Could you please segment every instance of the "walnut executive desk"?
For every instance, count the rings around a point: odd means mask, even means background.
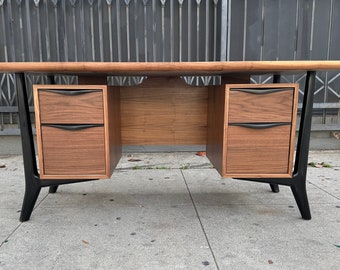
[[[290,186],[303,219],[311,219],[306,190],[306,180],[315,76],[317,70],[340,70],[340,61],[243,61],[238,62],[124,63],[72,62],[63,63],[43,62],[0,63],[0,72],[16,72],[17,91],[26,185],[20,220],[25,221],[29,220],[38,196],[42,187],[50,187],[50,193],[56,192],[59,185],[105,178],[109,178],[120,158],[122,145],[206,145],[207,156],[222,177],[269,183],[274,193],[279,191],[278,185]],[[39,170],[37,164],[29,110],[25,77],[29,73],[47,75],[51,82],[47,85],[34,85],[34,91]],[[303,104],[296,148],[295,139],[298,84],[280,84],[280,75],[306,72]],[[206,76],[221,75],[221,85],[199,87],[188,85],[182,80],[181,76]],[[107,86],[107,76],[146,76],[141,85],[129,86]],[[54,85],[54,76],[59,74],[78,75],[78,85]],[[250,84],[250,75],[274,74],[273,83],[260,85]]]

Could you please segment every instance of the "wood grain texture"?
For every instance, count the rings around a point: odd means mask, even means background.
[[[226,86],[231,90],[229,96],[230,100],[228,112],[229,116],[229,123],[260,122],[291,122],[292,118],[292,107],[295,87],[289,86],[282,84],[278,85],[272,84],[265,84],[266,89],[274,88],[272,89],[283,88],[287,90],[264,94],[251,94],[235,90],[238,88],[243,89],[241,88],[258,89],[264,87],[263,85],[230,85]]]
[[[226,157],[227,161],[226,166],[226,177],[231,177],[235,175],[247,175],[247,177],[258,177],[258,174],[265,174],[269,175],[284,174],[291,176],[288,165],[289,161],[290,137],[290,124],[285,126],[281,126],[258,130],[248,128],[233,126],[229,126],[227,132],[227,140]]]
[[[340,61],[326,61],[322,60],[320,61],[239,61],[217,62],[125,62],[5,62],[0,63],[0,72],[34,72],[50,74],[96,74],[119,75],[159,75],[163,76],[182,75],[212,75],[235,74],[240,74],[287,73],[295,73],[308,70],[340,70]]]
[[[57,124],[85,124],[89,123],[94,124],[104,124],[103,97],[102,89],[97,86],[90,85],[86,86],[70,86],[42,85],[44,86],[37,85],[33,85],[34,90],[39,92],[38,98],[40,117],[40,122],[46,124],[50,123]],[[83,89],[95,90],[99,90],[99,92],[94,92],[73,96],[69,96],[47,91],[45,90],[61,90],[74,91],[85,90]]]
[[[119,88],[108,87],[105,85],[84,85],[76,86],[36,85],[34,91],[39,163],[41,179],[83,179],[110,178],[111,175],[121,156],[120,114],[119,103]],[[75,91],[85,89],[100,89],[100,92],[90,93],[74,96],[65,96],[44,91],[44,89],[67,89],[70,91]],[[70,125],[87,124],[102,124],[102,127],[92,127],[87,129],[76,131],[69,131],[48,126],[43,126],[47,124],[66,124]],[[92,83],[97,83],[97,81],[92,81]]]
[[[268,178],[275,177],[286,178],[291,177],[293,160],[296,120],[296,113],[298,85],[294,84],[256,85],[251,84],[241,85],[228,85],[209,88],[208,131],[207,156],[215,167],[223,177],[256,178]],[[261,95],[257,95],[236,91],[230,91],[230,88],[276,88],[287,87],[290,90]],[[277,122],[285,122],[287,125],[261,129],[255,129],[236,126],[231,125],[231,123],[274,123]]]
[[[80,179],[107,178],[105,154],[105,142],[104,127],[95,127],[77,131],[66,131],[61,129],[45,126],[41,126],[42,150],[43,167],[40,172],[42,179],[71,179],[73,178]]]
[[[108,172],[111,177],[113,171],[116,167],[121,157],[122,153],[121,130],[121,124],[120,101],[120,87],[108,86],[107,95],[107,114],[106,137],[108,140],[107,162],[110,168]]]
[[[225,174],[226,155],[224,154],[225,150],[225,127],[228,120],[228,115],[226,112],[226,96],[228,93],[225,89],[224,85],[219,86],[211,86],[209,89],[208,116],[207,141],[206,150],[207,156],[210,161],[216,169],[221,175]]]
[[[290,140],[289,159],[288,170],[289,172],[293,172],[294,159],[295,145],[296,128],[297,122],[298,103],[299,85],[295,83],[295,87],[293,95],[292,117],[291,128]]]
[[[37,142],[38,162],[38,167],[40,172],[40,179],[43,179],[43,177],[41,177],[44,173],[43,172],[44,168],[43,155],[43,149],[41,131],[40,111],[39,100],[39,93],[35,87],[33,85],[33,93],[34,103],[35,117],[36,137]]]
[[[122,144],[127,145],[195,145],[206,144],[207,112],[207,102],[208,92],[206,87],[197,87],[189,86],[179,78],[149,78],[140,85],[129,87],[121,87],[121,110]]]

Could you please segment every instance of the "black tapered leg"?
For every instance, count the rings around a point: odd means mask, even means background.
[[[41,186],[35,158],[35,153],[33,136],[29,110],[28,99],[26,90],[25,75],[22,73],[17,73],[16,76],[16,80],[17,94],[18,104],[19,120],[21,136],[23,156],[24,169],[25,173],[25,193],[21,212],[20,221],[27,221],[30,217],[33,210],[41,189]]]
[[[299,209],[301,215],[303,219],[308,220],[312,219],[311,218],[311,214],[309,205],[308,200],[306,189],[306,182],[302,183],[302,181],[299,181],[301,182],[297,184],[290,187],[293,193],[295,200]]]
[[[26,186],[24,198],[21,212],[20,219],[21,222],[24,222],[29,220],[40,192],[41,188],[41,187],[37,185],[35,186]]]
[[[49,193],[56,193],[57,189],[58,189],[58,185],[52,185],[54,186],[50,186],[49,189]]]
[[[270,185],[272,192],[277,193],[279,193],[280,189],[279,190],[279,185],[277,184],[270,184]]]
[[[306,182],[308,162],[308,158],[310,138],[312,115],[313,103],[315,80],[316,72],[314,71],[307,72],[305,88],[304,94],[303,105],[301,113],[301,118],[297,146],[295,163],[294,172],[293,183],[291,189],[301,214],[302,218],[307,220],[311,219],[311,215],[308,200],[306,189]]]

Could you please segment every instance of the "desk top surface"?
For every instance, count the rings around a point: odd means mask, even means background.
[[[99,74],[122,76],[147,75],[160,76],[183,75],[217,75],[240,74],[257,74],[274,73],[278,74],[283,73],[294,73],[303,72],[308,70],[315,71],[321,71],[340,70],[340,61],[230,61],[226,62],[0,62],[0,72],[20,72],[37,73],[60,74],[86,74],[101,75]]]

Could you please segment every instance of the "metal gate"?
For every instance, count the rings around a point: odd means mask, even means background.
[[[303,60],[314,59],[323,60],[340,59],[340,51],[337,47],[340,42],[340,33],[336,27],[340,22],[340,0],[159,0],[0,0],[0,61],[108,61],[112,62],[129,61],[220,61],[247,60]],[[340,130],[340,74],[335,72],[323,72],[317,74],[317,86],[315,96],[313,128],[319,130]],[[0,74],[0,134],[18,134],[15,82],[14,74]],[[187,83],[206,84],[215,82],[219,78],[209,77],[187,77]],[[111,77],[110,84],[130,84],[138,82],[141,78]],[[304,75],[284,76],[283,81],[304,83]],[[61,76],[56,78],[58,83],[76,83],[76,77]],[[47,81],[43,76],[26,76],[28,84]],[[258,76],[251,79],[255,82],[265,82],[273,80],[270,76]],[[32,94],[29,102],[33,106]]]

